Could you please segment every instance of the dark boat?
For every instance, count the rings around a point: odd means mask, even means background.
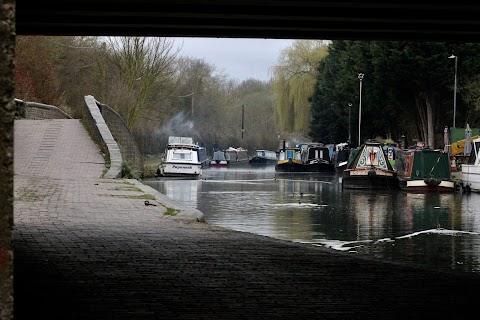
[[[381,144],[376,142],[367,142],[360,147],[343,172],[342,187],[346,189],[363,189],[386,190],[395,190],[399,188],[399,181],[397,176],[397,172],[393,169],[384,152]]]
[[[278,159],[277,153],[275,151],[260,149],[255,151],[255,153],[249,161],[250,164],[254,166],[270,165],[274,165],[277,163]]]
[[[331,158],[330,153],[330,149],[322,143],[310,143],[302,146],[301,158],[304,166],[303,171],[308,172],[334,172],[334,165]]]
[[[332,161],[336,172],[340,172],[344,171],[347,167],[350,154],[350,149],[348,145],[348,143],[340,143],[335,146],[335,150],[333,154]]]
[[[436,191],[451,192],[455,191],[455,184],[451,176],[451,172],[449,155],[442,150],[433,150],[427,148],[416,150],[396,150],[396,159],[395,166],[398,176],[400,189],[407,191]]]

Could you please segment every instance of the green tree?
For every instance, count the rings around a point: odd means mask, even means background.
[[[384,137],[391,133],[398,138],[404,134],[411,139],[420,138],[432,147],[442,146],[441,139],[444,126],[452,123],[453,71],[452,61],[446,58],[452,53],[464,57],[459,66],[464,72],[458,83],[465,83],[476,74],[480,73],[480,63],[475,62],[480,46],[475,44],[460,44],[433,42],[385,41],[344,41],[336,40],[329,48],[329,55],[319,67],[319,75],[316,89],[312,101],[312,112],[311,135],[322,141],[345,141],[348,134],[348,102],[358,107],[359,93],[358,73],[364,73],[362,96],[362,124],[361,129],[362,141],[366,138]],[[461,97],[457,95],[458,112],[457,117],[463,120],[467,107],[462,101]],[[353,119],[358,120],[358,108],[352,108]],[[353,129],[354,142],[358,135]],[[351,127],[358,130],[358,124]]]

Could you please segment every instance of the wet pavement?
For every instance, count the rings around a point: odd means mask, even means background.
[[[178,210],[192,210],[170,202],[164,195],[153,192],[148,197],[149,188],[140,188],[130,180],[109,180],[99,178],[104,167],[103,159],[78,120],[20,120],[15,122],[14,270],[14,319],[46,318],[51,319],[290,319],[378,319],[412,317],[445,318],[462,317],[477,309],[477,298],[474,292],[480,285],[480,275],[429,271],[398,263],[388,263],[369,257],[339,252],[332,249],[291,242],[217,227],[186,217],[176,219],[166,214],[172,205]],[[157,206],[145,206],[146,198]]]

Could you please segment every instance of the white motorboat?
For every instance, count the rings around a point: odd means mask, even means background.
[[[199,145],[193,141],[193,138],[189,137],[182,137],[170,136],[165,154],[164,160],[159,167],[159,172],[161,176],[188,177],[188,176],[197,177],[202,174],[202,164],[199,158]]]
[[[480,192],[480,137],[473,140],[472,149],[467,163],[461,165],[461,181],[462,189],[467,192],[473,191],[474,192]]]

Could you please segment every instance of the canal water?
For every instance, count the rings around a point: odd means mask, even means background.
[[[317,246],[324,246],[351,253],[371,255],[386,260],[408,263],[435,270],[462,272],[480,272],[480,193],[464,194],[460,191],[453,193],[417,193],[401,191],[342,190],[341,173],[276,173],[273,165],[259,169],[250,167],[241,169],[213,168],[204,169],[201,177],[197,180],[162,178],[147,180],[143,182],[171,198],[196,208],[204,213],[207,223],[235,230]]]

